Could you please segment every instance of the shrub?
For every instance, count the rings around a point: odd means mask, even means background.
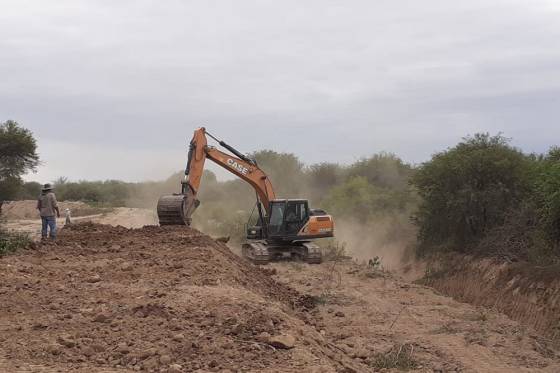
[[[406,208],[411,196],[408,191],[401,191],[393,189],[379,187],[369,182],[365,176],[354,176],[342,184],[331,189],[327,195],[323,202],[323,207],[333,214],[340,216],[347,216],[364,220],[371,216],[392,211],[403,210]]]
[[[407,189],[409,179],[413,172],[413,168],[409,165],[405,163],[393,153],[380,152],[368,158],[361,159],[348,167],[348,177],[361,176],[366,178],[368,182],[378,187],[402,190]]]
[[[554,146],[549,152],[537,165],[537,170],[534,183],[535,201],[538,207],[538,211],[540,222],[548,238],[558,251],[560,244],[560,148]]]
[[[423,254],[432,249],[448,248],[460,251],[470,251],[477,242],[481,240],[490,229],[504,224],[506,212],[515,208],[529,195],[531,184],[531,173],[532,161],[519,150],[509,145],[509,140],[499,135],[478,134],[466,138],[456,146],[433,156],[431,160],[421,165],[411,181],[422,198],[415,220],[419,228],[419,253]]]
[[[414,369],[418,367],[418,363],[414,358],[414,346],[411,344],[405,344],[401,345],[395,345],[387,353],[379,353],[375,354],[374,359],[368,364],[375,369],[397,369],[402,371],[406,371]]]
[[[5,231],[0,228],[0,256],[13,252],[21,248],[24,248],[30,245],[32,241],[27,235],[18,233],[10,233]]]

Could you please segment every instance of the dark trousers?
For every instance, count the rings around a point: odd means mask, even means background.
[[[48,229],[50,229],[50,238],[55,240],[56,236],[56,219],[53,215],[48,217],[41,217],[42,221],[42,238],[47,238],[48,234],[47,234]]]

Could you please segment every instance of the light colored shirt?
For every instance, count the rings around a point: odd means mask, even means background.
[[[56,215],[56,210],[55,210],[58,206],[55,194],[52,192],[41,193],[37,203],[37,207],[40,211],[40,217],[52,217]]]

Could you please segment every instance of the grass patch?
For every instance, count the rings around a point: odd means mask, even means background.
[[[313,303],[318,306],[328,304],[329,302],[329,296],[325,294],[320,294],[322,295],[315,296],[311,296]]]
[[[12,233],[4,231],[0,231],[0,256],[6,255],[10,253],[14,252],[19,249],[27,247],[32,242],[28,235],[19,233]]]
[[[385,353],[379,353],[374,356],[374,358],[369,365],[376,369],[397,369],[403,371],[407,371],[418,367],[418,362],[413,358],[414,348],[413,344],[404,344],[402,345],[396,345],[387,352]]]
[[[460,332],[460,330],[456,327],[455,322],[450,322],[443,324],[441,327],[437,328],[432,331],[433,334],[456,334]]]

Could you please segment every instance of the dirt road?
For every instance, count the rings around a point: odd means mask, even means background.
[[[560,372],[560,356],[544,339],[501,314],[461,303],[440,295],[429,288],[409,283],[382,272],[348,261],[337,261],[316,265],[297,263],[276,263],[261,269],[234,255],[227,247],[196,231],[182,227],[171,228],[149,227],[134,229],[89,223],[63,229],[58,243],[0,258],[0,372],[109,372],[120,371],[185,372],[359,372],[406,370],[420,372]],[[115,215],[103,217],[116,225],[124,223]]]
[[[390,275],[348,262],[340,263],[326,263],[316,266],[283,263],[274,265],[278,272],[277,279],[290,285],[303,293],[316,295],[324,302],[317,308],[323,321],[317,325],[327,339],[349,354],[373,365],[383,365],[383,360],[374,356],[379,353],[389,356],[395,351],[404,353],[403,364],[419,371],[505,372],[560,372],[560,355],[549,346],[546,340],[502,314],[471,306],[437,294],[433,289],[400,280]],[[407,364],[406,357],[413,350],[411,362]]]

